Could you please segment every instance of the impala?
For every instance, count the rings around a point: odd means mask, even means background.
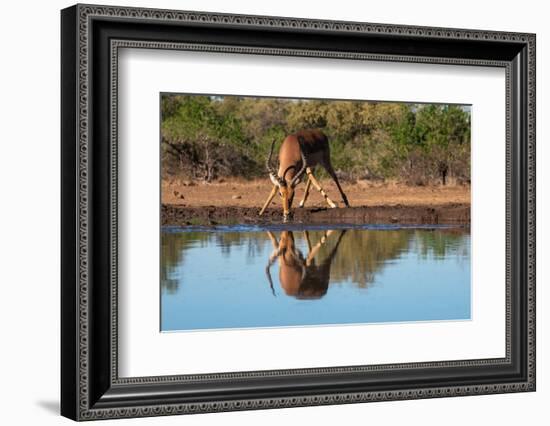
[[[311,184],[317,189],[331,208],[338,206],[330,199],[313,174],[314,168],[319,164],[325,169],[335,182],[345,205],[349,207],[347,198],[340,185],[331,163],[329,145],[327,136],[319,130],[302,130],[286,137],[282,143],[279,152],[279,164],[277,172],[271,165],[271,160],[275,143],[275,138],[272,142],[270,152],[266,162],[266,167],[273,185],[272,191],[258,215],[262,215],[278,191],[282,201],[284,222],[290,218],[290,210],[293,201],[295,188],[301,180],[304,174],[308,176],[304,196],[298,207],[303,207],[308,197]]]
[[[279,264],[279,282],[286,295],[292,296],[299,299],[317,299],[322,297],[326,294],[329,285],[331,265],[343,236],[346,231],[341,231],[334,246],[325,258],[318,265],[315,260],[320,249],[335,231],[328,229],[323,235],[319,242],[312,247],[308,231],[304,231],[304,235],[308,248],[307,258],[296,248],[293,231],[282,231],[279,242],[272,232],[268,230],[268,235],[274,248],[266,268],[266,272],[271,289],[275,296],[275,293],[270,273],[270,267],[277,259]]]

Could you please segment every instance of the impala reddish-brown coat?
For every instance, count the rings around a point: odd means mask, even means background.
[[[319,164],[325,169],[335,182],[345,205],[349,206],[348,200],[341,187],[330,161],[330,149],[327,136],[319,130],[309,129],[299,131],[287,136],[283,141],[279,150],[279,165],[276,173],[271,165],[271,161],[275,140],[273,140],[266,165],[271,180],[274,186],[259,214],[262,215],[269,204],[278,191],[282,200],[284,221],[290,219],[290,210],[294,196],[294,189],[301,180],[304,174],[307,174],[308,179],[303,199],[298,207],[303,207],[308,196],[312,183],[325,199],[329,206],[333,208],[338,207],[327,195],[313,174],[313,169]]]

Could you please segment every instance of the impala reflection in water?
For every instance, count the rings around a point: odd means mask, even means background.
[[[271,231],[267,232],[274,248],[266,270],[271,289],[275,296],[275,292],[270,273],[270,268],[274,261],[278,259],[279,267],[279,282],[286,295],[293,296],[300,299],[316,299],[325,295],[329,286],[331,264],[345,230],[340,231],[338,240],[327,256],[320,263],[316,265],[315,257],[321,246],[327,242],[329,236],[336,231],[328,229],[313,248],[308,231],[304,231],[304,238],[307,243],[308,252],[306,257],[297,249],[292,231],[282,231],[279,243]]]
[[[470,238],[469,229],[445,227],[418,228],[393,226],[319,227],[301,228],[297,224],[292,228],[223,227],[215,229],[185,228],[163,228],[161,235],[161,331],[178,331],[212,329],[327,325],[413,321],[456,320],[470,320]]]

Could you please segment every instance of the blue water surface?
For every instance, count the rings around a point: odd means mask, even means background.
[[[161,238],[161,331],[182,331],[212,329],[301,326],[414,321],[469,320],[471,313],[470,236],[468,228],[441,226],[329,226],[290,226],[268,228],[252,226],[208,228],[163,228]]]

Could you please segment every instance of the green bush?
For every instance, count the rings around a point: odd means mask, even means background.
[[[333,167],[343,179],[394,179],[409,184],[448,183],[451,177],[457,182],[468,183],[470,178],[470,112],[468,107],[454,105],[345,101],[305,100],[224,96],[201,96],[163,95],[161,101],[162,116],[161,129],[162,171],[164,177],[175,176],[209,181],[224,177],[236,177],[251,178],[265,176],[265,161],[273,139],[281,143],[286,135],[304,128],[319,128],[329,137]]]

